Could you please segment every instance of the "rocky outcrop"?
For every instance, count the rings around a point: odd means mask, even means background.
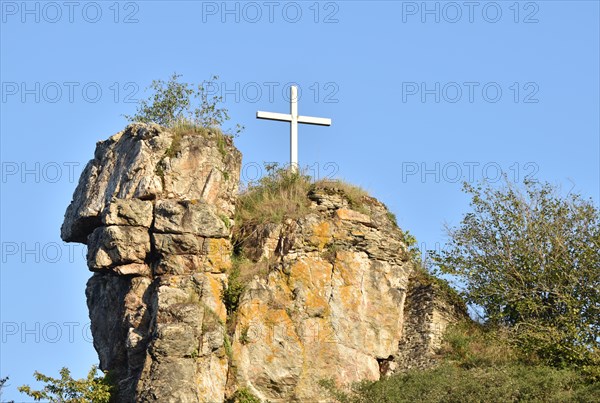
[[[94,158],[86,166],[65,217],[61,232],[63,240],[88,244],[87,266],[93,273],[86,290],[94,343],[102,369],[110,371],[118,384],[118,402],[222,402],[243,388],[266,402],[305,402],[328,401],[318,381],[332,378],[340,385],[366,379],[373,380],[423,361],[438,347],[441,333],[431,331],[455,320],[456,312],[445,308],[434,291],[414,285],[414,269],[401,232],[382,203],[365,195],[357,207],[340,189],[324,187],[311,191],[307,213],[298,219],[289,219],[280,224],[240,225],[233,220],[242,157],[227,136],[211,131],[181,135],[154,125],[133,124],[105,141],[98,143]]]
[[[233,220],[234,200],[238,186],[241,155],[232,145],[231,140],[215,131],[182,136],[153,125],[130,125],[125,130],[98,144],[94,157],[85,168],[66,214],[61,233],[63,240],[88,243],[88,268],[95,273],[88,282],[86,292],[95,347],[99,355],[101,369],[110,370],[118,383],[118,401],[202,402],[223,401],[228,365],[224,342],[224,332],[218,328],[226,321],[226,310],[221,298],[230,265],[231,246],[229,224]]]
[[[321,190],[309,194],[312,202],[310,213],[303,218],[278,225],[267,224],[254,229],[256,235],[241,240],[242,255],[253,257],[257,265],[267,262],[267,274],[255,275],[248,285],[237,310],[235,332],[233,336],[233,384],[247,388],[262,400],[276,402],[301,401],[307,402],[324,401],[323,390],[318,385],[319,380],[332,378],[340,385],[367,379],[375,380],[380,378],[380,363],[396,355],[402,335],[403,312],[410,273],[412,269],[401,232],[390,219],[387,209],[375,199],[365,198],[362,212],[353,210],[341,193]]]

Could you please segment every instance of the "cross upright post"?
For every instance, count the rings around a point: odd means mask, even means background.
[[[297,90],[297,86],[290,86],[290,114],[291,118],[290,125],[290,165],[294,171],[299,168],[298,165],[298,109]]]
[[[257,118],[261,119],[281,121],[290,122],[290,169],[297,172],[299,170],[298,159],[298,123],[326,126],[331,126],[331,119],[305,116],[298,115],[298,94],[296,86],[290,86],[290,114],[284,114],[280,113],[257,111]]]

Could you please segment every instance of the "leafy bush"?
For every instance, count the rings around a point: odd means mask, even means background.
[[[153,80],[149,88],[155,92],[149,98],[141,100],[134,115],[124,115],[129,121],[148,123],[152,122],[165,127],[187,132],[194,131],[198,128],[212,129],[221,128],[224,122],[230,119],[227,109],[219,106],[222,101],[222,97],[216,95],[210,96],[207,87],[211,81],[201,83],[195,89],[192,84],[178,81],[181,76],[175,73],[166,82],[162,80]],[[243,130],[242,126],[238,125],[228,134],[237,135]],[[213,76],[212,81],[218,80],[218,76]]]
[[[27,384],[17,388],[21,393],[25,393],[36,401],[47,400],[51,402],[70,403],[108,403],[111,398],[111,392],[113,388],[108,376],[97,376],[97,367],[93,366],[89,372],[86,379],[82,379],[76,380],[71,377],[69,369],[63,367],[60,371],[61,378],[60,379],[47,376],[36,371],[34,374],[36,381],[47,383],[41,391],[32,390]]]
[[[433,254],[434,260],[443,273],[456,275],[465,286],[464,293],[468,302],[483,307],[487,321],[491,324],[508,327],[514,332],[515,342],[524,353],[540,356],[548,365],[563,366],[594,366],[600,364],[600,214],[591,201],[583,200],[577,195],[560,197],[556,189],[548,184],[525,182],[524,191],[509,183],[500,189],[465,184],[465,191],[471,194],[473,211],[465,215],[460,226],[449,230],[450,247],[440,254]]]

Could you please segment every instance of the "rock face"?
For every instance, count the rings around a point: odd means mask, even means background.
[[[231,252],[229,223],[233,221],[234,201],[238,186],[241,156],[229,139],[217,133],[180,136],[153,125],[130,125],[125,130],[98,144],[94,157],[85,168],[66,214],[61,233],[63,240],[88,243],[88,268],[95,273],[88,282],[86,292],[95,347],[99,355],[101,369],[110,370],[118,383],[118,402],[143,401],[180,402],[222,401],[228,370],[228,361],[224,345],[224,332],[217,328],[226,321],[226,310],[221,298],[222,289],[226,284]]]
[[[436,364],[437,353],[442,346],[444,332],[449,325],[458,321],[469,317],[464,303],[456,300],[457,295],[448,291],[447,285],[429,276],[424,275],[416,271],[409,279],[408,293],[404,310],[405,314],[403,328],[403,336],[397,352],[390,364],[390,369],[404,370],[416,368],[427,368]]]
[[[94,341],[102,369],[111,371],[118,384],[118,402],[222,402],[242,387],[265,402],[304,402],[329,401],[317,381],[332,378],[341,385],[365,379],[374,380],[403,368],[427,365],[439,344],[444,327],[462,315],[431,290],[412,280],[413,269],[401,231],[394,225],[384,204],[366,196],[361,208],[355,208],[338,190],[317,189],[309,195],[311,204],[308,214],[296,220],[238,228],[233,239],[235,197],[238,191],[241,155],[227,137],[215,132],[180,135],[154,125],[134,124],[105,141],[98,143],[94,158],[86,166],[65,217],[61,232],[63,240],[88,244],[87,266],[93,273],[86,290]],[[230,296],[233,285],[232,254],[234,242],[237,255],[245,256],[239,275],[245,286],[233,305]]]
[[[323,390],[317,385],[320,379],[334,378],[340,385],[365,379],[379,380],[381,369],[379,363],[395,355],[402,336],[403,312],[411,267],[401,233],[389,219],[386,208],[374,199],[366,200],[365,213],[352,210],[340,194],[317,191],[310,195],[312,201],[311,212],[304,218],[279,225],[268,225],[257,227],[256,236],[242,241],[243,254],[259,261],[267,262],[268,276],[256,276],[247,287],[238,308],[233,347],[234,384],[246,387],[261,399],[275,402],[300,401],[313,402],[323,400]]]

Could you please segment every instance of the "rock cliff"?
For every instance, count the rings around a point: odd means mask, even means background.
[[[242,156],[228,137],[210,130],[187,134],[174,133],[155,125],[132,124],[107,140],[98,143],[95,155],[85,168],[66,214],[61,233],[63,240],[88,244],[87,264],[92,273],[86,291],[94,341],[102,369],[110,371],[117,384],[118,402],[223,402],[242,390],[268,402],[300,402],[328,401],[318,380],[333,378],[339,385],[366,379],[372,380],[404,368],[427,365],[433,360],[445,326],[463,315],[434,288],[414,280],[414,269],[401,232],[382,203],[365,195],[358,210],[340,189],[325,187],[310,190],[307,214],[278,223],[246,224],[235,223],[235,208]]]

